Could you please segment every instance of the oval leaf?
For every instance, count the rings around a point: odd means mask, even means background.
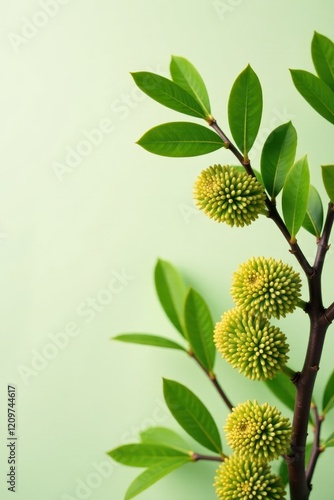
[[[172,458],[161,461],[150,467],[145,471],[138,476],[130,485],[125,495],[124,500],[130,500],[168,474],[173,471],[185,464],[191,461],[190,457],[187,458],[183,457],[178,458]]]
[[[321,198],[318,192],[314,186],[310,185],[309,197],[308,198],[307,211],[302,225],[305,229],[318,238],[319,238],[321,233],[323,222],[323,208]]]
[[[116,448],[107,453],[108,455],[116,461],[125,465],[136,467],[149,467],[167,458],[188,458],[192,455],[190,453],[181,451],[164,445],[140,443],[136,443],[132,444],[127,444]]]
[[[248,157],[248,153],[255,141],[260,125],[262,113],[262,91],[259,79],[249,64],[244,71],[239,75],[233,85],[230,95],[228,105],[228,118],[231,132],[238,147],[246,159]]]
[[[191,347],[196,357],[205,368],[210,372],[212,372],[214,364],[216,350],[213,340],[213,333],[214,327],[211,315],[207,305],[202,297],[194,289],[190,289],[187,295],[185,303],[184,312],[185,323],[188,339]]]
[[[185,114],[201,118],[205,118],[206,116],[201,106],[194,97],[181,87],[172,81],[166,78],[156,74],[148,72],[137,72],[131,74],[137,86],[150,97],[163,105],[167,107]]]
[[[187,289],[183,281],[181,276],[175,268],[169,262],[159,259],[155,268],[154,275],[156,291],[162,306],[167,316],[178,331],[185,337],[185,328],[183,324],[183,305],[186,297]]]
[[[297,134],[295,129],[291,122],[288,122],[278,127],[271,132],[266,141],[263,148],[261,158],[261,171],[264,184],[267,191],[272,200],[275,199],[283,187],[285,179],[289,170],[293,164],[295,158],[297,143]]]
[[[215,133],[203,126],[194,123],[186,122],[172,122],[157,126],[151,129],[142,136],[137,143],[149,152],[163,156],[172,157],[189,157],[207,154],[219,149],[224,146],[223,140]]]
[[[178,449],[184,452],[191,453],[190,447],[186,441],[178,434],[174,431],[170,429],[162,427],[153,427],[145,430],[140,433],[140,438],[143,443],[154,443],[171,447]]]
[[[331,123],[334,124],[334,92],[324,82],[314,75],[304,70],[290,70],[295,87],[304,98],[319,114]]]
[[[179,344],[166,338],[154,335],[149,334],[135,333],[131,333],[127,334],[121,334],[116,336],[111,339],[116,340],[123,342],[161,347],[181,350],[187,352],[186,349]]]
[[[323,398],[322,406],[323,408],[323,414],[325,414],[329,412],[334,406],[334,370],[329,378],[324,391]]]
[[[289,480],[288,473],[288,469],[287,462],[284,460],[286,459],[281,459],[278,475],[280,476],[284,485],[287,485]]]
[[[305,156],[293,165],[286,178],[284,185],[282,199],[282,206],[284,219],[287,227],[291,235],[291,242],[296,242],[295,238],[304,220],[307,208],[310,184],[310,177],[307,157]]]
[[[332,433],[326,440],[324,443],[324,446],[327,447],[334,447],[334,433]]]
[[[320,79],[324,81],[333,91],[334,89],[334,43],[329,39],[323,35],[315,32],[312,42],[311,49],[313,62],[318,75]]]
[[[296,392],[295,386],[287,376],[283,372],[278,372],[275,378],[271,380],[268,379],[264,381],[267,386],[281,402],[287,406],[290,410],[294,411]]]
[[[210,117],[210,113],[211,113],[209,97],[206,87],[202,78],[195,67],[185,58],[177,56],[172,56],[170,67],[170,70],[173,81],[194,97],[201,107],[206,117]]]
[[[322,176],[324,185],[331,202],[334,203],[334,165],[324,165],[320,168],[322,168]]]
[[[164,395],[166,403],[173,416],[189,435],[205,447],[215,452],[222,453],[221,439],[215,422],[207,409],[194,393],[184,386],[175,381],[164,379]]]

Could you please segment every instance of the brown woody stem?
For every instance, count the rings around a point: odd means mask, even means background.
[[[196,362],[202,369],[209,378],[217,391],[229,409],[230,410],[232,410],[233,406],[231,402],[220,385],[214,373],[210,373],[202,364],[195,355],[192,351],[188,351],[188,353]]]
[[[329,241],[334,219],[334,203],[329,203],[327,214],[322,235],[317,242],[318,246],[317,253],[313,266],[311,266],[296,241],[292,239],[290,234],[276,207],[275,202],[266,196],[266,205],[269,212],[269,216],[275,223],[290,246],[290,252],[294,255],[304,272],[308,281],[309,293],[309,300],[304,310],[309,315],[310,327],[308,346],[302,371],[297,373],[293,380],[297,390],[294,413],[291,452],[286,458],[288,464],[291,500],[308,500],[311,489],[311,480],[319,453],[320,446],[316,445],[306,474],[305,468],[305,452],[310,410],[314,386],[320,363],[326,332],[330,323],[334,320],[334,301],[326,310],[323,305],[322,295],[321,277],[326,254],[329,248]],[[226,148],[230,149],[249,175],[256,176],[250,164],[231,142],[220,128],[214,119],[211,126],[223,140]],[[316,425],[317,432],[316,439],[320,441],[320,420]]]

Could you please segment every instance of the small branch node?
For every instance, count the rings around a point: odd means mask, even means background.
[[[301,374],[301,372],[297,371],[299,372],[296,372],[294,376],[291,380],[294,385],[296,385],[298,382],[300,378]]]
[[[326,323],[329,325],[332,323],[332,320],[329,318],[328,317],[324,311],[323,316],[323,317]]]
[[[311,369],[314,373],[315,372],[319,371],[320,367],[317,365],[313,365],[312,367],[311,365]]]

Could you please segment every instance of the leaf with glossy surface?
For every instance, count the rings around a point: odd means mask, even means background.
[[[321,233],[323,222],[323,208],[321,198],[318,192],[314,186],[310,185],[310,189],[309,194],[306,214],[302,225],[305,229],[318,238],[319,238]]]
[[[214,326],[209,308],[204,300],[197,291],[191,288],[186,297],[184,311],[185,324],[187,332],[187,337],[191,347],[196,357],[205,368],[210,372],[212,372],[214,364],[216,350],[213,340],[213,334]]]
[[[185,285],[181,276],[174,266],[168,262],[161,259],[159,259],[155,268],[154,275],[156,291],[161,304],[167,316],[178,331],[185,337],[185,329],[183,323],[183,306],[187,291],[186,285]]]
[[[135,443],[133,444],[127,444],[116,448],[107,453],[108,455],[116,461],[125,465],[136,467],[149,467],[167,458],[189,458],[190,454],[167,446],[157,444]]]
[[[161,104],[176,111],[192,116],[200,118],[205,118],[206,116],[201,106],[194,97],[181,87],[174,82],[166,78],[156,74],[148,72],[134,72],[132,76],[137,86],[150,97]]]
[[[306,444],[305,455],[305,462],[307,465],[311,457],[313,447],[313,443],[308,443]]]
[[[222,448],[220,436],[216,424],[208,410],[195,394],[183,385],[171,380],[164,379],[164,396],[167,405],[174,417],[184,430],[198,442],[207,448],[215,452],[222,453]]]
[[[147,345],[159,347],[176,349],[181,350],[187,352],[185,348],[179,344],[166,338],[154,335],[149,334],[137,333],[131,333],[127,334],[121,334],[116,336],[111,339],[123,342],[143,345]]]
[[[190,457],[187,458],[183,457],[178,458],[172,458],[161,461],[150,467],[138,476],[130,485],[125,495],[125,500],[129,500],[133,498],[173,471],[191,461]]]
[[[285,179],[289,170],[292,166],[295,158],[297,143],[297,134],[295,129],[291,122],[288,122],[278,127],[271,132],[266,141],[263,148],[261,158],[261,171],[264,184],[269,195],[272,200],[275,199],[283,187]]]
[[[322,408],[323,406],[323,414],[325,414],[329,412],[334,406],[334,371],[333,371],[327,382],[324,392],[323,397]]]
[[[282,372],[278,372],[275,378],[271,380],[268,379],[264,381],[267,386],[281,402],[287,406],[290,410],[294,411],[295,400],[296,394],[296,390],[294,385],[288,377]]]
[[[174,431],[168,428],[160,427],[151,427],[141,432],[140,435],[141,441],[144,443],[154,443],[163,445],[175,448],[185,452],[190,453],[190,447],[188,443],[178,434]]]
[[[334,125],[334,93],[328,85],[314,75],[304,70],[290,70],[295,87],[304,98],[320,115]]]
[[[212,152],[224,147],[224,142],[216,133],[205,127],[191,122],[170,122],[154,127],[144,134],[136,143],[148,151],[161,156],[174,157],[190,157],[202,155]]]
[[[334,203],[334,165],[323,165],[322,167],[321,165],[322,171],[322,176],[324,185],[331,202]]]
[[[278,474],[281,478],[284,485],[287,485],[289,480],[288,473],[288,467],[286,461],[283,459],[282,458],[279,466],[279,470]]]
[[[296,241],[295,237],[301,227],[304,220],[307,209],[307,205],[310,185],[310,177],[307,156],[304,156],[293,165],[289,171],[284,184],[282,199],[282,205],[284,220],[291,235],[291,240],[292,242]]]
[[[324,446],[327,447],[334,447],[334,433],[332,433],[326,440],[324,443]]]
[[[330,39],[319,33],[315,32],[312,41],[311,50],[313,62],[318,75],[320,79],[324,81],[333,91],[334,89],[334,43]]]
[[[208,93],[206,87],[202,78],[195,67],[185,58],[177,56],[172,56],[170,66],[170,70],[173,81],[194,97],[201,107],[206,117],[209,117],[211,112]]]
[[[228,108],[228,118],[231,132],[238,147],[246,159],[248,153],[255,141],[260,125],[262,113],[262,91],[260,81],[254,71],[249,64],[244,71],[239,75],[234,83],[229,97]]]

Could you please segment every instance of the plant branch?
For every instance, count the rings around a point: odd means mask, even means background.
[[[329,249],[329,240],[334,220],[334,203],[329,203],[326,217],[322,235],[318,242],[318,247],[316,256],[314,264],[314,268],[317,272],[321,272],[323,267],[326,254]]]
[[[266,194],[266,205],[269,212],[268,217],[272,219],[290,246],[290,251],[296,258],[307,277],[309,289],[309,301],[304,309],[310,317],[310,331],[308,345],[303,368],[293,380],[297,390],[294,413],[291,446],[291,452],[286,458],[288,464],[291,500],[308,500],[311,487],[310,481],[320,452],[320,446],[316,445],[312,453],[307,476],[305,469],[305,454],[307,434],[309,419],[309,410],[311,406],[313,390],[320,363],[326,332],[330,323],[334,318],[334,302],[325,310],[322,300],[322,293],[321,278],[325,257],[329,247],[328,243],[334,219],[334,205],[330,202],[322,235],[318,242],[318,248],[314,266],[311,266],[298,244],[296,240],[292,240],[289,230],[278,212],[274,201],[270,200]],[[230,149],[249,175],[256,176],[250,164],[230,141],[215,121],[210,124],[223,140],[226,148]],[[320,432],[320,417],[316,416],[316,441]]]
[[[297,242],[291,242],[291,236],[284,222],[278,212],[275,203],[270,200],[266,194],[266,200],[265,200],[269,213],[268,217],[271,218],[279,229],[290,246],[290,251],[296,258],[307,276],[313,276],[314,271],[304,255]],[[256,177],[249,161],[245,161],[243,156],[225,134],[221,129],[215,119],[209,124],[223,140],[227,149],[230,149],[231,151],[245,169],[247,173],[253,177]]]
[[[311,483],[316,464],[320,454],[323,450],[320,444],[320,435],[321,425],[325,417],[319,415],[316,405],[312,405],[312,409],[313,411],[315,424],[314,435],[314,441],[310,458],[306,472],[306,479],[309,487],[311,490]]]
[[[189,356],[191,356],[202,369],[209,378],[219,394],[231,412],[233,406],[231,402],[220,385],[214,373],[210,372],[205,368],[192,351],[188,351]]]
[[[221,129],[217,123],[214,119],[210,124],[211,126],[216,132],[223,140],[225,144],[226,149],[229,149],[243,166],[249,175],[255,177],[255,175],[252,169],[251,169],[249,161],[245,161],[245,159],[243,156]]]
[[[291,442],[291,452],[287,457],[289,473],[291,500],[308,500],[310,492],[310,485],[306,478],[305,467],[305,453],[307,434],[309,419],[309,410],[311,406],[313,389],[318,371],[328,324],[323,315],[323,310],[321,292],[321,274],[316,273],[313,278],[309,277],[310,301],[307,312],[310,318],[310,332],[308,345],[304,364],[303,368],[299,375],[294,381],[297,391],[294,411],[292,441]]]
[[[315,261],[314,267],[321,273],[323,266],[325,257],[327,252],[329,248],[329,240],[334,221],[334,204],[329,202],[327,214],[322,235],[318,243],[318,249]],[[330,324],[334,319],[334,301],[324,312],[324,317],[326,321]]]
[[[222,462],[227,458],[224,454],[224,456],[216,456],[204,455],[196,453],[193,453],[192,456],[192,460],[195,462],[200,460],[213,461]]]

